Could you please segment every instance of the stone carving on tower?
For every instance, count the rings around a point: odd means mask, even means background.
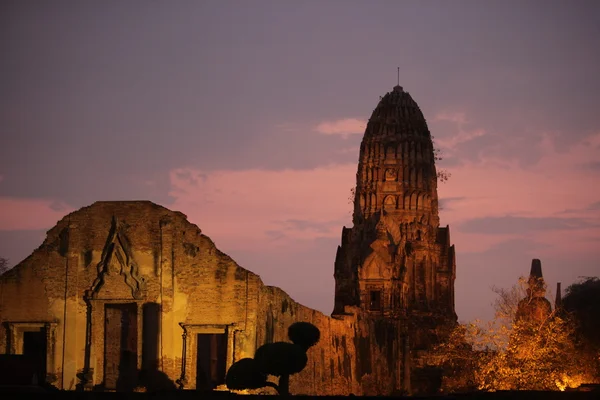
[[[432,138],[421,110],[411,96],[397,85],[392,91],[383,96],[369,119],[361,145],[356,182],[352,228],[343,227],[341,244],[338,248],[335,264],[335,299],[334,314],[345,314],[345,306],[355,306],[375,317],[398,318],[424,316],[439,320],[456,321],[454,302],[454,282],[456,273],[454,247],[450,244],[449,227],[439,227],[437,184],[437,176]]]

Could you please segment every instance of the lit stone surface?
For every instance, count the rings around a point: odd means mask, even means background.
[[[418,372],[426,365],[430,347],[455,320],[453,287],[455,276],[454,247],[450,245],[448,226],[440,229],[437,207],[436,175],[431,138],[417,104],[399,86],[383,97],[368,124],[360,151],[353,229],[344,228],[335,263],[336,294],[333,317],[300,305],[280,289],[263,285],[259,276],[239,266],[183,215],[147,201],[96,202],[66,216],[48,232],[45,242],[26,259],[0,277],[0,352],[19,354],[34,350],[42,356],[40,370],[53,385],[67,390],[101,388],[112,390],[131,390],[137,385],[160,387],[159,382],[175,382],[178,387],[203,389],[224,382],[224,372],[234,361],[253,356],[257,348],[270,341],[287,341],[287,328],[296,321],[310,322],[320,329],[322,340],[308,351],[308,366],[290,379],[290,393],[311,395],[390,394],[410,389],[409,376],[414,393],[430,389],[435,378]]]
[[[439,227],[437,184],[437,177],[432,139],[424,117],[415,101],[399,85],[383,97],[369,119],[360,149],[352,228],[342,228],[342,244],[338,249],[335,264],[335,277],[336,285],[334,314],[344,314],[348,306],[357,307],[370,318],[390,321],[400,321],[410,339],[414,366],[423,366],[429,349],[442,337],[444,329],[455,324],[457,319],[454,306],[454,284],[456,273],[454,246],[450,242],[449,227]],[[412,372],[414,381],[418,372],[415,368]]]
[[[363,393],[362,380],[377,382],[379,389],[390,393],[394,388],[393,376],[372,377],[381,366],[376,359],[358,360],[355,347],[372,348],[374,356],[384,351],[368,323],[356,315],[332,318],[296,303],[282,290],[264,285],[259,276],[238,266],[182,214],[145,201],[99,202],[68,215],[49,231],[46,240],[33,254],[0,278],[0,349],[19,354],[23,352],[24,332],[47,332],[46,370],[49,379],[58,387],[71,390],[83,383],[88,389],[98,384],[112,390],[117,388],[120,376],[133,383],[137,369],[159,369],[173,381],[181,380],[185,388],[196,388],[198,334],[223,334],[225,348],[220,355],[225,368],[238,359],[253,356],[256,348],[268,340],[287,341],[287,328],[295,321],[308,321],[320,328],[321,341],[309,351],[309,364],[305,370],[291,378],[291,393],[318,394],[338,394]],[[184,326],[186,333],[185,376],[183,370]],[[126,356],[133,359],[132,368],[121,365]],[[84,382],[78,377],[87,375],[90,382]]]

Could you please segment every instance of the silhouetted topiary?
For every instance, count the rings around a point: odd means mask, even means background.
[[[289,394],[289,376],[301,371],[306,367],[308,359],[306,351],[320,340],[320,331],[316,326],[305,322],[299,322],[291,325],[288,330],[288,336],[293,343],[283,342],[268,343],[260,347],[256,352],[254,359],[247,358],[234,363],[227,372],[226,383],[229,388],[237,390],[246,389],[256,389],[267,386],[273,387],[281,394]],[[279,383],[275,384],[266,380],[266,375],[279,376]]]
[[[261,372],[255,359],[251,358],[244,358],[233,364],[227,373],[226,380],[226,384],[228,388],[236,390],[249,389],[256,389],[268,386],[273,386],[274,384],[267,381],[267,375]]]
[[[291,341],[295,344],[300,346],[306,351],[318,342],[320,338],[320,332],[318,328],[311,323],[303,322],[297,322],[288,327],[288,336]]]
[[[287,374],[293,374],[302,371],[307,363],[307,356],[304,350],[296,344],[284,342],[277,342],[263,345],[257,350],[254,358],[260,370],[268,374],[276,376],[281,376]]]

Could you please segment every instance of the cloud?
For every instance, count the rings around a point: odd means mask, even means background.
[[[342,227],[351,225],[351,206],[348,202],[349,191],[355,185],[356,165],[351,163],[310,169],[288,170],[265,170],[261,169],[204,171],[189,167],[172,170],[170,174],[171,186],[170,194],[174,200],[168,207],[182,212],[216,243],[217,247],[228,254],[242,266],[260,275],[266,284],[278,286],[302,303],[328,313],[332,310],[334,288],[333,271],[336,248],[340,240]]]
[[[465,124],[467,121],[466,114],[463,112],[457,112],[441,111],[433,118],[436,120],[444,121],[448,121],[456,123],[460,125]]]
[[[343,220],[323,221],[318,222],[307,220],[288,219],[280,222],[283,226],[285,231],[291,231],[314,232],[315,234],[328,236],[329,232],[333,229],[339,229],[344,221]]]
[[[458,196],[456,197],[439,198],[438,202],[439,204],[440,209],[448,210],[450,209],[449,204],[459,202],[466,199],[465,198],[464,196]]]
[[[554,145],[555,138],[551,135],[543,136],[541,141],[529,150],[539,152],[539,158],[536,164],[524,168],[517,160],[486,156],[474,161],[466,160],[460,165],[448,168],[452,175],[447,183],[437,186],[442,205],[445,198],[463,197],[460,201],[452,202],[451,207],[442,209],[440,215],[442,225],[450,224],[453,239],[459,253],[464,252],[484,251],[502,241],[534,235],[539,243],[552,244],[552,252],[559,256],[561,252],[578,251],[593,251],[596,247],[587,239],[600,236],[597,213],[591,205],[598,201],[600,194],[596,189],[599,176],[596,171],[580,169],[581,163],[597,159],[597,151],[590,145],[600,140],[599,133],[562,151]]]
[[[476,129],[470,127],[470,122],[464,112],[455,112],[444,111],[437,113],[433,120],[434,122],[449,122],[456,125],[455,127],[454,134],[443,136],[435,136],[436,145],[449,150],[455,149],[458,144],[470,141],[485,135],[486,133],[482,128]],[[442,132],[445,130],[439,130]]]
[[[464,222],[458,226],[461,231],[466,233],[497,234],[527,234],[536,231],[576,230],[600,227],[600,223],[594,222],[579,218],[538,217],[527,217],[505,216],[503,217],[484,217],[471,219]]]
[[[600,171],[600,161],[594,161],[584,164],[584,167],[595,171]]]
[[[455,205],[456,210],[447,214],[454,221],[462,221],[476,217],[490,216],[521,215],[526,211],[532,217],[548,217],[561,210],[570,209],[584,209],[597,200],[600,193],[595,188],[600,177],[596,171],[581,171],[578,167],[580,163],[597,157],[596,150],[582,142],[573,146],[566,152],[558,152],[552,143],[552,138],[548,136],[536,146],[541,155],[537,163],[525,169],[515,160],[504,160],[493,157],[486,159],[482,163],[465,161],[462,165],[450,168],[452,175],[448,183],[438,186],[440,198],[465,197],[463,201]],[[599,133],[592,140],[600,140]]]
[[[587,143],[581,142],[564,151],[557,149],[552,135],[546,135],[534,146],[540,154],[537,163],[525,169],[517,160],[483,154],[477,161],[463,160],[462,164],[450,169],[452,176],[447,184],[438,185],[440,204],[445,207],[440,211],[441,225],[450,224],[452,241],[456,244],[458,269],[457,292],[469,289],[469,274],[496,276],[506,274],[506,282],[527,272],[531,258],[539,256],[554,260],[566,258],[566,254],[576,252],[581,255],[581,265],[574,265],[572,274],[581,275],[597,251],[596,242],[589,239],[600,237],[599,221],[593,209],[599,198],[594,189],[599,175],[592,170],[580,171],[581,162],[594,160],[597,152]],[[173,169],[169,174],[172,202],[169,207],[183,212],[226,252],[242,265],[264,276],[270,284],[276,284],[291,292],[305,290],[311,285],[311,280],[324,279],[331,284],[331,271],[342,226],[350,226],[352,208],[348,203],[349,190],[355,185],[356,162],[342,164],[306,169],[267,170],[263,169],[234,170],[222,169],[213,171],[189,167]],[[311,278],[294,278],[293,283],[279,266],[284,265],[304,270]],[[578,215],[558,215],[557,211],[569,208],[581,210]],[[318,259],[309,252],[317,248],[323,257]],[[506,263],[511,263],[515,269],[506,270]],[[467,299],[459,306],[467,310]],[[486,135],[470,141],[484,140]],[[322,247],[325,239],[330,247]],[[322,290],[330,292],[332,285]]]
[[[510,127],[491,123],[489,120],[484,120],[474,112],[441,110],[430,122],[430,129],[434,133],[436,146],[440,148],[444,159],[439,165],[448,165],[446,159],[453,165],[457,165],[457,160],[468,163],[483,164],[491,162],[504,165],[515,162],[522,167],[527,168],[537,164],[543,155],[543,151],[549,146],[557,146],[556,152],[565,152],[571,149],[561,143],[561,132],[547,130],[543,131],[525,124]],[[571,142],[571,145],[584,143],[595,135],[579,137],[579,142]],[[597,160],[595,157],[592,163],[582,164],[589,169],[595,169]],[[591,143],[591,147],[599,143]]]
[[[360,147],[358,146],[350,146],[346,147],[343,147],[336,149],[336,153],[341,154],[349,154],[353,155],[357,157],[359,156],[359,151]]]
[[[57,221],[73,210],[71,206],[61,201],[45,199],[35,199],[4,197],[0,197],[0,231],[34,230],[47,229],[55,225]]]
[[[589,205],[587,209],[590,210],[600,210],[600,201],[593,203]]]
[[[343,137],[348,137],[349,135],[360,134],[364,134],[366,127],[366,121],[361,119],[351,118],[342,119],[333,121],[326,121],[319,124],[315,127],[315,131],[322,134],[331,135],[340,135]]]
[[[183,212],[220,246],[224,246],[228,249],[261,249],[267,251],[275,238],[279,245],[299,240],[313,240],[318,237],[339,237],[342,224],[350,222],[351,205],[347,203],[350,190],[355,184],[356,167],[353,163],[302,170],[264,170],[258,169],[235,171],[229,170],[205,171],[192,168],[177,168],[170,172],[171,189],[169,194],[174,200],[168,207]]]
[[[566,214],[582,214],[589,215],[588,211],[600,211],[600,201],[599,201],[592,203],[587,206],[582,208],[576,209],[571,208],[565,209],[556,213],[557,215]]]

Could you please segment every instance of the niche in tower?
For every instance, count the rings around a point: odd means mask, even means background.
[[[391,212],[395,210],[396,210],[396,197],[392,195],[389,195],[385,198],[384,203],[384,210],[387,212]]]

